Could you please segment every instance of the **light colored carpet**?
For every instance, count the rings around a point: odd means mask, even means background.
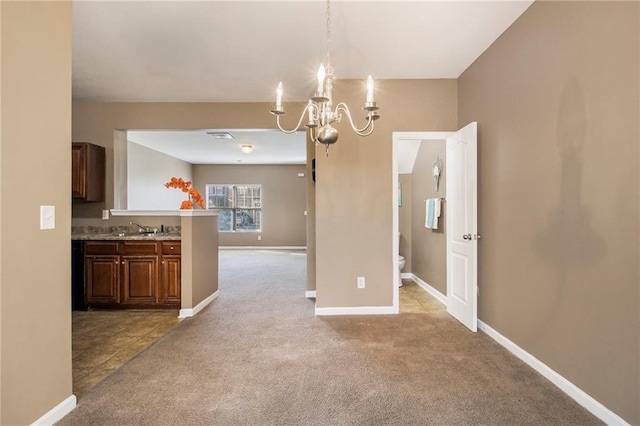
[[[578,425],[601,424],[598,420],[547,381],[482,333],[473,334],[445,313],[372,316],[314,317],[314,300],[304,299],[306,258],[300,254],[248,251],[220,251],[220,297],[195,317],[184,321],[139,355],[81,397],[77,409],[61,421],[61,425],[463,425]]]

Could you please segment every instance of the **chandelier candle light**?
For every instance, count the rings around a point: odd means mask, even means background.
[[[336,143],[338,139],[338,131],[330,124],[340,122],[343,114],[347,117],[353,130],[358,136],[365,137],[371,135],[374,129],[374,121],[380,117],[377,112],[378,108],[374,99],[374,82],[372,77],[368,76],[366,84],[367,91],[365,104],[363,108],[366,113],[366,123],[362,128],[358,128],[354,123],[348,106],[342,102],[337,104],[334,110],[332,110],[333,105],[332,96],[332,82],[334,78],[330,57],[330,24],[330,0],[326,2],[326,14],[327,18],[326,25],[327,40],[326,45],[326,68],[322,63],[317,73],[317,80],[318,84],[316,93],[309,100],[307,106],[303,109],[296,127],[290,130],[284,129],[280,122],[280,116],[285,114],[282,104],[283,92],[283,83],[279,82],[276,91],[276,105],[270,112],[275,115],[278,128],[283,132],[289,134],[293,133],[300,129],[307,113],[307,122],[304,126],[309,129],[311,137],[316,143],[325,145],[326,156],[330,145]]]

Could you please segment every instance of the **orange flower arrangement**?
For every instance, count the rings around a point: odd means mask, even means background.
[[[172,177],[170,181],[165,183],[164,186],[167,188],[173,188],[180,189],[184,192],[188,194],[189,199],[182,202],[180,208],[181,209],[193,209],[194,205],[196,205],[204,209],[204,200],[196,189],[192,187],[192,181],[185,181],[181,178]]]

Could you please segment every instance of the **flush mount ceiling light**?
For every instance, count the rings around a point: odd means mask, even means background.
[[[243,153],[248,154],[252,152],[253,150],[253,146],[249,144],[245,144],[241,146],[241,149]]]
[[[365,137],[370,135],[374,129],[374,121],[380,117],[377,112],[378,108],[374,100],[374,83],[372,77],[368,77],[366,82],[367,90],[366,101],[363,108],[366,113],[366,123],[362,128],[358,128],[354,123],[348,107],[344,102],[338,103],[332,112],[332,82],[334,78],[330,57],[330,45],[331,37],[330,28],[331,24],[330,15],[330,0],[326,2],[326,68],[322,63],[317,73],[318,88],[316,93],[309,100],[307,105],[302,112],[298,123],[294,129],[286,130],[280,125],[280,116],[285,114],[282,104],[283,88],[283,82],[279,83],[276,92],[276,105],[270,112],[276,116],[276,122],[278,127],[282,132],[290,134],[300,129],[306,113],[308,115],[307,122],[304,126],[308,128],[312,139],[317,143],[325,145],[326,156],[330,145],[336,143],[338,139],[338,131],[330,124],[341,121],[343,114],[347,117],[354,132],[359,136]]]

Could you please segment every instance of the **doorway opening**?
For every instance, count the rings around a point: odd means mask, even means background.
[[[438,274],[445,287],[441,289],[428,283],[425,276],[418,271],[420,260],[412,257],[412,245],[419,242],[412,242],[412,234],[421,239],[428,232],[424,231],[425,213],[424,208],[427,196],[444,198],[444,187],[440,186],[436,192],[433,186],[431,164],[438,157],[444,162],[445,158],[444,151],[446,138],[452,134],[448,132],[393,132],[393,198],[394,202],[393,215],[393,228],[394,312],[400,312],[401,292],[402,290],[403,311],[411,310],[411,306],[418,309],[422,306],[429,306],[430,310],[441,304],[446,306],[446,248],[443,232],[445,208],[440,223],[439,230],[429,230],[437,241],[421,241],[430,245],[425,252],[416,250],[417,257],[425,257],[430,252],[432,257],[437,253],[439,268]],[[399,274],[400,254],[405,258],[406,266]],[[409,281],[407,287],[399,288],[403,278]],[[414,179],[416,183],[415,189],[413,183]]]
[[[162,215],[164,211],[178,209],[186,194],[163,185],[173,177],[194,181],[201,195],[206,195],[206,207],[229,211],[220,239],[221,245],[238,248],[254,246],[261,249],[295,249],[303,253],[306,247],[306,133],[287,135],[269,129],[195,129],[188,130],[114,130],[113,198],[114,208],[99,226],[91,225],[96,234],[107,234],[101,229],[137,226],[169,230],[180,234],[180,217]],[[132,310],[87,311],[85,306],[73,314],[73,354],[74,392],[80,394],[131,358],[155,339],[180,321],[178,310],[140,312]],[[85,278],[84,251],[77,253],[78,277]],[[224,196],[209,190],[208,185],[233,186],[233,193],[222,191]],[[159,265],[146,267],[155,276],[160,276]],[[82,284],[80,298],[84,299],[84,281]],[[183,305],[183,309],[193,311],[192,305]],[[119,210],[129,210],[122,215],[114,214]],[[214,205],[218,202],[228,202],[226,206]],[[111,345],[116,339],[122,345]],[[132,225],[131,219],[141,225]]]
[[[441,163],[438,157],[433,163],[431,176],[434,180],[435,192],[431,192],[428,199],[416,201],[424,204],[425,228],[438,229],[436,215],[439,214],[441,203],[445,201],[444,218],[446,223],[444,233],[440,233],[440,247],[446,246],[446,265],[443,277],[445,284],[440,283],[439,288],[435,288],[416,277],[415,281],[431,294],[445,302],[449,313],[472,331],[477,331],[477,256],[479,236],[477,226],[477,122],[472,122],[456,132],[422,132],[406,133],[394,132],[392,151],[393,207],[392,263],[395,271],[399,271],[399,217],[398,208],[400,192],[398,186],[399,144],[405,142],[421,144],[425,141],[445,140],[444,176],[446,180],[445,198],[440,195],[438,186]],[[399,313],[399,286],[401,282],[400,273],[395,273],[393,279],[393,295],[394,311]],[[439,237],[432,233],[431,238]],[[423,176],[423,180],[431,180]]]

